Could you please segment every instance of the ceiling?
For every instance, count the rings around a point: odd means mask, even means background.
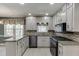
[[[63,3],[57,3],[50,5],[52,4],[46,3],[27,3],[23,4],[17,3],[0,3],[0,17],[23,17],[28,16],[28,13],[30,13],[34,16],[44,16],[46,12],[47,13],[50,15],[53,15],[55,13],[62,7]]]

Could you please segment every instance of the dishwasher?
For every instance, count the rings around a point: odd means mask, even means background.
[[[29,36],[29,48],[37,48],[37,36]]]

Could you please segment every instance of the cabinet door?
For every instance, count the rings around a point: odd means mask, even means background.
[[[29,46],[29,37],[26,37],[25,42],[26,40],[25,45],[27,49]]]
[[[67,8],[68,8],[72,7],[73,3],[67,3],[66,6],[67,4]]]
[[[24,53],[24,47],[25,41],[24,43],[24,38],[22,38],[21,41],[22,45],[21,43],[22,54]]]
[[[17,47],[18,53],[18,55],[21,56],[22,50],[22,44],[21,40],[17,42],[18,46],[17,45],[18,49]]]
[[[66,11],[67,5],[66,3],[65,3],[62,8],[62,11]]]
[[[62,11],[61,15],[62,23],[65,23],[66,21],[66,11]]]
[[[25,51],[26,47],[26,38],[24,36],[23,41],[23,51]]]
[[[27,17],[26,20],[26,30],[37,30],[37,21],[35,17]]]
[[[50,47],[50,42],[49,37],[39,37],[38,36],[37,47]]]
[[[53,18],[51,17],[49,17],[48,28],[48,30],[53,30]]]
[[[6,48],[3,44],[3,46],[0,46],[0,56],[6,56]]]
[[[68,31],[72,31],[73,29],[72,30],[73,26],[72,27],[73,23],[73,7],[71,7],[67,9],[67,28],[66,26],[67,30]]]
[[[58,45],[58,56],[63,56],[63,47]]]
[[[53,17],[53,30],[55,30],[55,17]]]

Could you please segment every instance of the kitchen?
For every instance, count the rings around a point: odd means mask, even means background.
[[[48,3],[26,3],[22,4],[16,3],[3,3],[1,4],[0,5],[0,9],[1,7],[0,12],[0,56],[79,56],[79,35],[78,31],[79,33],[79,28],[78,23],[79,25],[79,21],[78,18],[79,20],[78,14],[79,16],[79,3],[56,3],[52,4]]]

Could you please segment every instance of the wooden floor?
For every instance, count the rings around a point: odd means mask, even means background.
[[[28,48],[24,54],[23,56],[51,56],[50,49],[51,48]]]

